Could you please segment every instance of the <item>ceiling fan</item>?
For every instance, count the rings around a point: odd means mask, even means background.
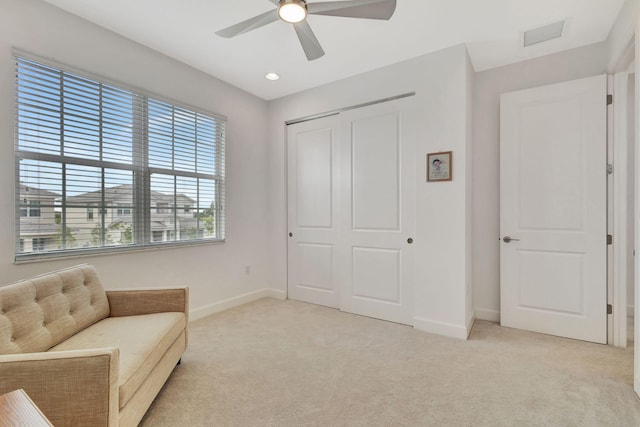
[[[276,21],[280,19],[293,25],[306,56],[309,61],[322,57],[325,53],[306,19],[308,14],[384,20],[389,20],[395,11],[396,5],[396,0],[361,0],[314,2],[309,3],[305,0],[267,0],[278,7],[274,10],[270,11],[216,32],[219,36],[230,38],[256,29]]]

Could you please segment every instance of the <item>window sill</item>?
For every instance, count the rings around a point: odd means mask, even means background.
[[[104,256],[116,255],[126,253],[145,252],[158,251],[162,250],[203,246],[214,245],[225,243],[226,239],[207,239],[209,240],[195,241],[171,242],[155,244],[150,244],[142,246],[133,246],[113,247],[64,251],[45,253],[16,255],[14,261],[14,265],[56,260]]]

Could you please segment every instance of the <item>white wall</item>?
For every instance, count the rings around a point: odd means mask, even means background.
[[[467,213],[466,224],[466,246],[467,250],[466,255],[466,323],[470,332],[472,323],[475,319],[475,309],[473,301],[473,194],[473,113],[473,101],[475,81],[475,71],[468,55],[466,57],[467,76],[466,85],[466,154],[468,159],[466,163],[466,184],[467,190],[466,194],[465,209]]]
[[[476,74],[473,101],[473,144],[473,180],[474,184],[473,201],[473,264],[474,302],[477,318],[495,321],[499,320],[500,299],[499,274],[499,240],[500,236],[499,221],[499,96],[503,93],[605,73],[609,56],[605,42],[571,50],[482,72]]]
[[[267,170],[267,105],[265,101],[104,29],[38,0],[2,0],[0,7],[0,198],[0,256],[0,285],[56,268],[87,262],[95,265],[106,287],[188,285],[191,289],[191,307],[202,313],[216,303],[267,287],[266,277],[269,268],[266,220],[268,214],[269,196],[266,182]],[[228,117],[227,146],[227,242],[223,244],[61,260],[14,265],[14,205],[13,116],[14,64],[12,58],[12,47],[17,48],[178,101]],[[245,275],[245,266],[251,266],[251,275]]]
[[[417,185],[416,195],[417,223],[415,249],[414,320],[416,327],[438,333],[463,338],[467,337],[467,282],[471,277],[469,270],[471,266],[468,228],[470,224],[470,178],[471,158],[468,154],[471,134],[468,130],[470,110],[467,106],[473,78],[465,47],[461,45],[269,102],[270,196],[272,200],[270,219],[273,265],[270,282],[272,287],[285,290],[287,281],[286,260],[287,241],[285,121],[414,91],[421,119],[416,147]],[[450,183],[426,183],[426,153],[453,150],[454,178]]]
[[[633,56],[633,50],[628,51],[633,42],[636,25],[640,11],[640,0],[625,0],[623,5],[610,32],[606,42],[607,46],[607,71],[610,73],[623,70],[618,69],[618,65],[628,52]]]

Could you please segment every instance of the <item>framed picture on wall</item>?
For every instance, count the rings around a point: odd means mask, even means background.
[[[427,182],[452,181],[452,151],[443,152],[429,153],[427,155]]]

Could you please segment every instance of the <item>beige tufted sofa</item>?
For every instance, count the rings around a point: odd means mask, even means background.
[[[180,359],[187,346],[188,288],[125,290],[104,290],[94,268],[86,264],[49,273],[0,288],[0,395],[22,387],[55,426],[136,426],[141,419]]]

